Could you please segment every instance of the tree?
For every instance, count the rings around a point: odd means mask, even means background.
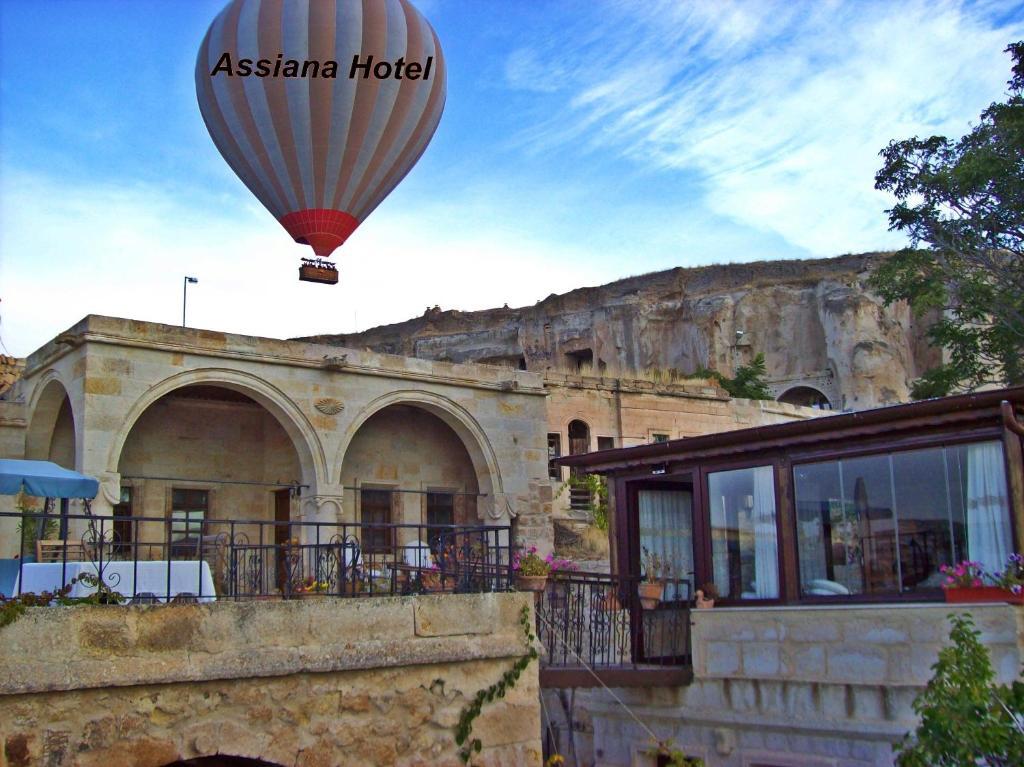
[[[729,378],[716,371],[701,367],[693,374],[697,377],[702,377],[714,380],[732,397],[759,400],[771,400],[775,397],[766,384],[764,379],[767,373],[764,353],[759,353],[749,365],[738,366],[734,377]]]
[[[906,232],[912,244],[883,263],[873,274],[869,283],[888,304],[904,298],[918,316],[935,311],[941,316],[927,331],[932,343],[948,350],[949,361],[926,372],[912,387],[913,397],[941,396],[954,391],[971,390],[987,383],[1010,385],[1024,383],[1024,134],[1024,41],[1007,46],[1014,62],[1007,102],[991,104],[981,115],[980,123],[958,141],[939,136],[893,141],[880,153],[885,163],[876,176],[876,189],[893,193],[899,202],[888,211],[890,230]]]
[[[995,675],[986,649],[978,639],[980,635],[969,615],[950,615],[952,646],[940,649],[938,661],[933,667],[934,674],[924,691],[914,700],[913,708],[922,720],[914,734],[905,737],[900,746],[897,762],[900,767],[1007,767],[1024,764],[1024,684],[1019,679],[1008,686],[994,684]]]

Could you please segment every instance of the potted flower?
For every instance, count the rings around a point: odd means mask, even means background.
[[[643,581],[637,586],[641,603],[644,609],[653,609],[659,604],[663,596],[665,584],[671,573],[671,565],[656,554],[643,547],[642,555]]]
[[[950,603],[994,602],[1007,602],[1024,604],[1024,557],[1019,554],[1012,554],[1002,572],[994,575],[987,575],[979,562],[964,561],[954,566],[943,566],[939,569],[946,577],[943,586],[946,601]],[[984,584],[986,577],[992,585]]]
[[[707,609],[713,607],[719,595],[717,588],[714,583],[708,582],[695,591],[695,600],[697,609]]]
[[[513,555],[512,568],[515,573],[516,588],[522,591],[540,592],[544,590],[551,565],[537,554],[537,547],[530,547],[525,553],[515,552]]]
[[[996,586],[1004,591],[1003,597],[1005,601],[1017,604],[1024,604],[1024,554],[1013,553],[1009,558],[1002,572],[993,576],[993,581]]]
[[[326,594],[330,588],[330,583],[327,581],[319,581],[310,576],[305,579],[300,585],[295,588],[294,594],[301,597],[320,595]]]

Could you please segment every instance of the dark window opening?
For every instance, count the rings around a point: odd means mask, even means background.
[[[664,433],[652,433],[652,443],[664,443],[669,441],[671,435]]]
[[[550,433],[547,435],[548,455],[548,468],[549,478],[556,481],[561,481],[562,475],[561,467],[556,464],[555,460],[561,456],[561,438],[559,433]]]
[[[614,449],[615,445],[614,437],[602,436],[597,436],[597,450],[607,450]]]
[[[593,372],[594,357],[591,349],[580,350],[566,353],[566,357],[570,370],[576,373]]]
[[[113,532],[114,536],[112,549],[115,553],[126,555],[130,554],[136,539],[136,524],[132,520],[132,486],[121,486],[119,503],[113,507]]]
[[[590,452],[590,432],[589,427],[584,421],[574,420],[569,424],[568,431],[570,455],[577,455]],[[574,510],[589,511],[592,505],[591,493],[588,487],[574,483],[570,488],[570,508]],[[570,471],[570,476],[579,480],[586,474],[574,467]]]
[[[829,410],[833,408],[828,398],[821,392],[815,388],[803,386],[799,386],[788,390],[778,398],[779,402],[800,406],[809,407],[817,409]]]

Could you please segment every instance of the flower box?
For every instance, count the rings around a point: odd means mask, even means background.
[[[530,576],[526,575],[516,575],[515,579],[515,583],[517,590],[522,591],[540,592],[544,591],[547,580],[547,575]]]
[[[999,603],[1003,602],[1024,605],[1024,593],[1014,595],[1010,590],[994,586],[980,586],[978,587],[969,587],[949,588],[945,589],[945,602],[950,603]]]

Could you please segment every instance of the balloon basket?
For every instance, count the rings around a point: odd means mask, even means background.
[[[299,280],[302,281],[333,285],[338,283],[338,273],[337,269],[333,263],[320,259],[306,259],[304,258],[299,268]]]

